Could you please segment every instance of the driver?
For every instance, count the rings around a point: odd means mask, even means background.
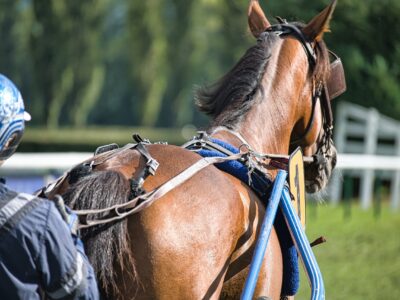
[[[53,202],[27,194],[14,192],[6,187],[4,179],[0,179],[0,294],[2,299],[40,299],[44,297],[54,299],[98,299],[98,289],[93,270],[85,254],[83,245],[74,228],[77,223],[77,216],[67,208],[68,213],[64,215],[64,220]],[[21,139],[24,129],[24,122],[30,120],[30,116],[24,109],[24,104],[20,92],[8,78],[0,74],[0,165],[14,153]]]

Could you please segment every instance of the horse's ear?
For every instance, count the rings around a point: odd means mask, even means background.
[[[249,27],[252,33],[256,38],[269,27],[271,26],[264,13],[260,5],[259,4],[258,0],[250,0],[250,2],[248,12],[248,21]]]
[[[322,40],[323,34],[330,31],[329,24],[334,10],[337,2],[337,0],[333,0],[331,4],[309,22],[303,29],[303,33],[307,36],[310,41],[314,41],[318,42],[318,41]]]

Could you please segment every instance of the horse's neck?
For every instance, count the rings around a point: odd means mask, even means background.
[[[298,72],[293,71],[296,69],[303,70],[308,60],[300,61],[295,57],[296,53],[304,56],[303,50],[299,44],[295,43],[296,51],[289,47],[283,48],[277,47],[268,64],[268,69],[261,80],[260,85],[262,86],[254,97],[262,97],[254,100],[253,105],[240,122],[235,125],[235,132],[244,139],[251,148],[258,152],[265,153],[287,154],[289,150],[290,137],[299,113],[298,100],[300,97]],[[231,134],[222,134],[223,138],[236,146],[243,144],[237,137]]]
[[[289,142],[285,143],[285,137],[278,133],[274,134],[273,128],[264,127],[266,132],[260,133],[258,129],[247,126],[239,127],[234,130],[229,129],[223,126],[219,126],[211,129],[210,132],[212,137],[221,139],[239,148],[242,145],[248,145],[252,149],[260,153],[279,154],[286,154],[288,147],[288,143]],[[277,126],[271,125],[275,128]]]
[[[245,145],[250,145],[246,139],[238,132],[234,130],[228,128],[224,126],[218,126],[212,128],[208,131],[212,137],[219,138],[231,143],[231,144],[236,146]],[[235,141],[231,142],[233,141],[231,140],[237,140]],[[231,138],[229,138],[230,135]],[[228,133],[228,137],[227,136]]]
[[[288,150],[290,139],[290,135],[292,128],[291,123],[294,122],[290,119],[292,114],[286,103],[280,103],[271,99],[263,99],[260,104],[256,105],[247,115],[242,123],[238,127],[237,131],[244,137],[255,150],[266,153],[276,153],[285,154]]]
[[[271,99],[262,99],[254,108],[249,111],[243,121],[235,126],[235,130],[231,130],[223,126],[219,126],[211,129],[210,132],[213,137],[220,138],[228,142],[237,147],[243,144],[248,144],[251,148],[260,153],[281,154],[287,154],[290,141],[290,136],[293,126],[293,120],[290,118],[293,116],[292,109],[287,103],[280,103]],[[265,103],[271,103],[268,105]]]

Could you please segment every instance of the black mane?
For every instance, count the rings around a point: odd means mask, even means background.
[[[232,69],[216,83],[200,88],[196,93],[196,103],[200,110],[211,116],[214,120],[214,125],[218,125],[222,124],[231,129],[245,114],[251,108],[253,97],[260,87],[259,83],[263,76],[272,51],[272,46],[278,37],[274,34],[264,34],[260,36],[256,45],[248,49],[244,55]]]

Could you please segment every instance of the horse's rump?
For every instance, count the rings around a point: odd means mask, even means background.
[[[243,265],[239,259],[233,268],[233,273],[238,272],[238,266],[244,269],[252,255],[247,251],[254,239],[258,218],[264,209],[253,192],[244,184],[230,175],[222,172],[214,166],[210,166],[200,172],[138,214],[115,224],[83,231],[83,238],[87,246],[88,254],[103,287],[110,291],[109,287],[117,286],[116,282],[121,281],[120,276],[115,276],[115,271],[121,271],[123,264],[114,264],[135,257],[136,270],[148,270],[138,274],[136,289],[151,287],[142,287],[144,282],[150,282],[149,278],[168,278],[173,282],[177,282],[177,268],[181,268],[182,276],[198,277],[204,268],[214,273],[215,284],[207,288],[211,296],[217,288],[226,272],[232,256],[236,261],[242,251],[246,255]],[[145,162],[137,151],[128,150],[122,152],[94,169],[92,173],[82,177],[72,185],[64,196],[67,203],[75,209],[101,208],[128,201],[130,193],[129,180],[137,175],[143,167]],[[169,180],[200,159],[199,155],[176,146],[160,145],[146,145],[148,151],[160,164],[155,176],[151,176],[145,181],[144,190],[150,191]],[[157,272],[148,267],[149,259],[159,259]],[[192,257],[188,258],[186,254],[197,255],[197,265],[192,265]],[[209,284],[198,279],[199,291],[205,289],[204,285]],[[131,273],[130,280],[136,275],[134,269],[130,270],[125,269],[123,273]],[[124,284],[132,289],[133,285]],[[172,269],[175,274],[168,274]]]

